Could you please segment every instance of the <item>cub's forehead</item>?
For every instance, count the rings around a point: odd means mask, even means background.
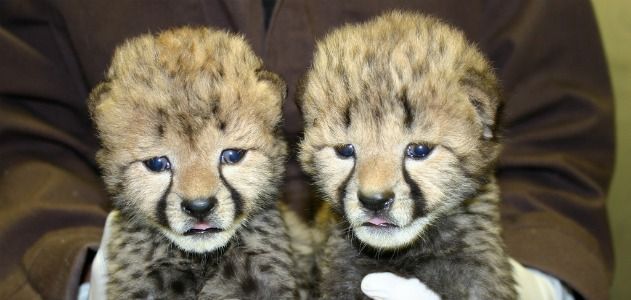
[[[468,42],[462,33],[433,18],[416,14],[394,12],[365,23],[345,26],[331,33],[318,43],[313,65],[306,78],[303,101],[306,113],[309,114],[309,106],[323,106],[344,107],[350,102],[367,102],[381,106],[384,98],[402,98],[406,93],[411,101],[422,101],[424,105],[438,98],[451,97],[460,93],[460,82],[471,73],[489,73],[490,67],[474,46]]]
[[[112,88],[127,96],[115,97],[121,101],[132,102],[152,102],[159,105],[180,105],[189,104],[194,111],[205,108],[209,102],[220,101],[236,91],[247,93],[249,89],[259,88],[256,73],[262,66],[260,59],[256,56],[242,37],[220,31],[216,31],[205,28],[186,28],[166,31],[156,36],[145,35],[129,40],[117,48],[107,75],[107,80],[113,82]]]
[[[152,68],[157,68],[172,77],[183,76],[201,73],[213,73],[219,77],[225,75],[229,77],[242,69],[253,70],[261,66],[261,61],[254,53],[243,37],[223,31],[206,28],[197,28],[183,27],[162,32],[157,35],[146,34],[128,40],[116,49],[110,70],[108,74],[123,76],[138,76]]]
[[[154,35],[145,35],[129,40],[117,49],[105,80],[92,94],[92,112],[104,144],[120,144],[123,139],[130,144],[135,144],[140,136],[152,141],[169,132],[177,132],[179,136],[189,137],[199,140],[200,133],[208,132],[208,128],[225,135],[244,136],[255,132],[268,134],[280,120],[280,110],[281,94],[273,81],[267,78],[261,62],[242,37],[224,32],[201,28],[181,28]]]

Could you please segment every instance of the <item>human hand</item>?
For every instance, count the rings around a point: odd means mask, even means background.
[[[365,276],[361,283],[361,289],[363,293],[372,299],[377,300],[406,300],[413,299],[434,300],[438,300],[441,298],[416,278],[404,278],[392,273],[384,272],[382,273],[371,273]]]
[[[365,276],[361,283],[361,289],[364,294],[375,300],[429,299],[434,300],[441,298],[416,278],[404,278],[391,273],[383,272],[385,273],[371,273]],[[556,278],[534,269],[526,268],[516,261],[510,258],[519,300],[573,300],[574,298],[570,290],[566,287]]]

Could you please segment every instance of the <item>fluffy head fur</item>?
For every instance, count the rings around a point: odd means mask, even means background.
[[[305,134],[301,146],[300,159],[304,168],[315,180],[316,184],[334,208],[344,216],[355,236],[364,243],[378,249],[401,249],[423,237],[424,230],[442,215],[472,198],[483,185],[491,181],[492,167],[500,149],[496,135],[496,115],[500,100],[495,76],[488,62],[465,38],[462,33],[432,18],[414,14],[394,12],[362,24],[348,25],[334,31],[318,42],[313,65],[304,79],[299,103],[305,119]],[[374,195],[394,192],[394,200],[383,210],[377,212],[364,208],[357,194]],[[408,146],[413,144],[426,145],[434,150],[422,160],[406,156]],[[348,144],[354,145],[355,156],[345,158],[336,153],[335,147]],[[369,226],[383,223],[389,226]]]
[[[128,218],[157,229],[181,249],[194,252],[208,252],[224,246],[243,223],[260,208],[271,205],[282,177],[286,146],[277,130],[281,117],[281,107],[285,92],[284,83],[274,74],[262,69],[262,62],[255,55],[243,38],[223,32],[204,29],[183,28],[164,32],[156,36],[144,35],[128,41],[117,49],[104,82],[94,89],[88,101],[103,147],[97,154],[97,160],[103,170],[108,191],[113,195],[116,207]],[[181,203],[191,200],[216,198],[216,204],[210,213],[201,220],[185,213]],[[220,156],[225,149],[242,149],[247,151],[241,160],[234,164],[222,163]],[[154,157],[167,157],[171,168],[160,172],[151,171],[144,162]],[[199,222],[208,225],[216,232],[209,234],[188,234]]]

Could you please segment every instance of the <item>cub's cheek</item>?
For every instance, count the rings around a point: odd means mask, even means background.
[[[413,184],[417,185],[423,198],[426,209],[430,211],[441,205],[441,204],[448,195],[450,189],[456,189],[463,188],[454,183],[452,178],[459,176],[460,171],[458,159],[448,151],[441,147],[437,147],[428,159],[416,161],[408,159],[405,164],[406,169]]]
[[[333,201],[340,201],[340,193],[345,192],[354,174],[354,169],[355,162],[354,158],[341,159],[336,153],[334,149],[327,147],[315,153],[314,160],[315,168],[318,172],[315,177],[318,184],[323,191],[326,192]]]
[[[272,182],[277,177],[282,175],[273,173],[275,169],[270,159],[261,153],[254,151],[249,151],[242,161],[232,165],[228,164],[221,165],[220,169],[223,179],[223,183],[228,189],[232,188],[237,193],[244,199],[252,201],[260,197],[262,192],[270,191],[275,187]]]
[[[146,169],[146,167],[140,162],[130,166],[125,173],[124,178],[126,185],[124,192],[126,198],[141,210],[151,216],[155,212],[157,203],[168,193],[172,180],[172,174],[170,171],[158,172],[152,172]]]

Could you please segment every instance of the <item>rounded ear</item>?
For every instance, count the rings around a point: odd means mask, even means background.
[[[259,80],[266,81],[270,82],[276,88],[279,93],[281,97],[281,106],[287,95],[287,87],[283,79],[277,74],[267,70],[263,69],[257,69],[255,72]]]
[[[468,70],[460,81],[461,85],[464,87],[470,102],[475,109],[483,127],[482,139],[487,140],[497,140],[499,133],[499,119],[501,104],[501,94],[498,81],[492,71],[485,72],[477,70]]]
[[[298,79],[296,89],[295,98],[294,96],[296,107],[297,105],[298,110],[302,115],[303,113],[303,106],[305,93],[307,78],[307,73],[305,73]]]
[[[95,121],[95,115],[97,106],[102,102],[105,97],[111,91],[110,83],[107,79],[94,87],[91,92],[89,96],[87,101],[88,109],[90,116]]]

